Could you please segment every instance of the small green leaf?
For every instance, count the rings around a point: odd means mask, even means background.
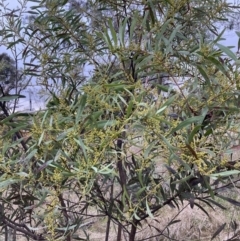
[[[81,138],[79,136],[79,139],[74,138],[75,142],[80,146],[83,152],[84,158],[86,162],[87,160],[87,158],[86,147],[83,142]]]
[[[4,138],[8,136],[8,137],[16,133],[21,130],[26,129],[26,127],[29,125],[27,124],[23,125],[22,125],[15,127],[17,128],[12,129],[9,131],[3,136],[1,137]]]
[[[56,230],[63,231],[68,232],[66,231],[72,230],[78,225],[76,224],[74,225],[73,225],[65,227],[60,228],[56,228]]]
[[[234,32],[237,34],[240,39],[240,32],[238,31]]]
[[[113,23],[113,19],[109,19],[108,23],[110,28],[112,38],[114,42],[114,46],[116,49],[117,45],[117,41],[118,43],[117,39],[117,35],[114,29],[113,25],[112,21]]]
[[[154,3],[150,0],[148,2],[147,0],[149,12],[151,19],[153,25],[154,25],[157,18],[156,16],[155,7],[153,4]],[[149,30],[150,32],[150,29]]]
[[[209,217],[209,215],[207,211],[200,205],[198,203],[194,202],[194,205],[198,207],[200,209]]]
[[[190,143],[194,140],[194,136],[198,133],[199,133],[199,130],[201,130],[202,126],[203,125],[198,125],[193,128],[195,129],[193,129],[188,137],[187,143],[190,144],[192,144]]]
[[[148,214],[150,218],[154,218],[154,217],[149,207],[147,199],[146,200],[146,208],[147,214]]]
[[[38,143],[38,145],[39,147],[43,139],[45,132],[46,131],[43,131],[40,137]]]
[[[43,192],[43,194],[38,204],[37,202],[35,205],[29,206],[24,208],[25,210],[34,209],[42,205],[46,199],[48,192],[44,191],[46,192]]]
[[[169,40],[167,41],[171,44],[177,33],[182,27],[182,25],[177,25],[179,26],[176,26],[171,34]]]
[[[34,155],[39,151],[37,149],[33,149],[32,152],[31,150],[29,154],[28,152],[28,154],[24,159],[25,162],[30,160],[33,159],[31,158],[35,156]],[[29,148],[29,150],[30,150],[30,149]]]
[[[204,78],[205,79],[207,84],[210,85],[210,80],[207,74],[203,68],[202,66],[198,65],[197,66],[197,67],[200,73]]]
[[[209,176],[213,178],[220,177],[227,177],[233,175],[239,174],[240,172],[239,170],[229,170],[231,171],[226,171],[218,173],[210,174]]]
[[[217,59],[211,56],[207,57],[207,59],[211,62],[220,70],[221,70],[225,75],[227,71],[226,70],[224,67],[224,65],[220,63]]]
[[[144,152],[144,158],[148,158],[149,154],[159,141],[160,140],[156,140],[154,141],[148,146]]]
[[[115,120],[103,120],[101,121],[97,121],[96,124],[96,128],[103,129],[109,126],[113,126],[116,122]]]
[[[168,106],[172,104],[176,99],[178,96],[178,94],[174,95],[167,100],[162,106],[161,108],[165,107],[163,106]]]
[[[6,188],[11,185],[20,181],[23,181],[20,179],[7,179],[9,180],[1,181],[0,182],[0,188],[2,189]]]
[[[156,113],[157,114],[159,114],[163,112],[167,107],[168,106],[163,106],[163,107],[159,109]]]
[[[220,208],[224,210],[228,209],[222,205],[214,200],[210,199],[206,199],[207,201],[212,203]]]
[[[78,107],[76,116],[75,123],[78,124],[82,116],[82,114],[85,108],[87,99],[87,95],[83,95],[83,97],[82,95],[78,104]]]
[[[129,37],[129,41],[132,41],[135,28],[137,22],[137,18],[138,17],[134,16],[133,17],[131,20],[130,32]]]
[[[141,220],[141,219],[136,213],[135,211],[133,215],[136,220]]]
[[[168,92],[169,91],[169,87],[167,87],[163,85],[158,84],[156,85],[158,89],[164,92]]]
[[[133,112],[133,101],[131,101],[133,100],[129,101],[127,108],[126,114],[126,118],[129,118],[130,116]]]
[[[107,30],[105,30],[105,33],[102,33],[102,37],[103,37],[105,41],[108,46],[108,47],[111,51],[113,48],[112,42],[108,34]]]
[[[137,191],[136,195],[138,199],[139,197],[140,199],[141,194],[146,190],[146,186],[141,188]]]
[[[120,23],[119,30],[119,38],[121,46],[123,46],[124,48],[125,44],[125,37],[126,25],[129,19],[127,18],[129,17],[126,17],[123,22]]]
[[[216,196],[226,201],[227,201],[232,204],[236,206],[240,207],[240,202],[237,201],[228,197],[223,196],[218,194],[216,194]]]
[[[202,122],[203,118],[203,116],[195,116],[190,118],[189,118],[186,120],[180,123],[177,127],[173,128],[171,132],[169,133],[171,134],[175,133],[175,132],[184,128],[185,127],[197,122]]]
[[[181,220],[174,220],[169,223],[168,222],[168,226],[181,222]]]
[[[222,232],[226,225],[226,223],[225,223],[221,225],[216,231],[213,235],[211,239],[212,240],[216,237]]]
[[[237,61],[237,58],[235,54],[227,47],[220,44],[216,44],[220,49],[232,59],[236,61]]]
[[[14,100],[20,98],[27,98],[25,96],[21,95],[8,95],[0,97],[0,101],[9,101]]]

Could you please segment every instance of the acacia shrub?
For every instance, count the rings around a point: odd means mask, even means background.
[[[105,240],[109,240],[111,222],[118,225],[116,241],[121,241],[124,234],[129,241],[135,241],[137,231],[147,218],[156,219],[158,212],[166,205],[181,209],[182,202],[188,202],[191,208],[198,207],[207,215],[204,205],[224,207],[213,198],[217,196],[235,205],[239,205],[238,201],[218,194],[218,190],[213,180],[217,180],[227,187],[231,187],[231,176],[239,173],[236,166],[228,166],[222,155],[231,145],[231,139],[227,137],[228,132],[240,128],[237,120],[238,110],[238,59],[231,49],[219,44],[223,32],[216,35],[213,40],[206,38],[205,33],[191,34],[188,39],[190,23],[202,30],[206,28],[215,33],[214,22],[228,10],[228,6],[221,1],[214,2],[209,20],[209,9],[197,1],[184,1],[178,2],[166,1],[141,3],[133,1],[124,1],[120,4],[107,1],[89,1],[89,6],[99,13],[98,25],[88,21],[95,17],[88,14],[81,4],[74,9],[66,7],[67,1],[36,1],[29,12],[34,15],[30,24],[22,25],[19,16],[9,14],[9,10],[5,8],[8,17],[1,33],[3,40],[9,40],[9,48],[20,43],[24,46],[22,54],[25,67],[25,73],[36,78],[50,96],[46,109],[33,116],[27,116],[27,123],[31,123],[31,139],[26,144],[21,138],[14,142],[7,139],[11,134],[27,127],[18,123],[15,114],[5,119],[0,123],[13,127],[3,139],[6,143],[1,151],[0,180],[2,209],[1,214],[2,226],[13,228],[27,237],[36,240],[69,240],[84,238],[77,235],[80,229],[86,234],[85,240],[90,239],[85,229],[91,217],[107,217]],[[165,86],[161,76],[165,73],[176,87],[175,91]],[[87,80],[78,69],[83,69],[87,65],[93,69]],[[109,18],[109,10],[116,12],[116,18]],[[15,42],[9,33],[19,36]],[[223,55],[228,55],[227,61],[222,61]],[[132,152],[133,147],[139,149],[138,153]],[[97,210],[98,214],[90,213],[93,208]],[[24,144],[24,149],[20,151],[19,144]],[[185,79],[184,84],[178,83],[181,78]],[[162,237],[163,231],[159,230],[158,235]]]

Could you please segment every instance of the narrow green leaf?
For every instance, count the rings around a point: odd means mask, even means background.
[[[120,23],[119,30],[119,38],[121,46],[123,46],[124,48],[125,44],[125,37],[126,25],[128,21],[128,17],[126,17],[123,22]]]
[[[29,10],[29,11],[26,12],[29,13],[31,15],[38,15],[39,13],[38,12]]]
[[[141,220],[141,219],[137,214],[135,211],[133,215],[136,220]]]
[[[0,101],[7,101],[5,102],[13,100],[20,98],[27,98],[25,96],[21,95],[8,95],[0,97]]]
[[[203,176],[204,184],[208,190],[209,193],[212,199],[214,199],[214,193],[210,185],[210,178],[206,176]]]
[[[231,171],[226,171],[218,173],[210,174],[209,176],[213,178],[220,177],[227,177],[233,175],[239,174],[240,172],[239,170],[229,170]]]
[[[17,126],[16,128],[12,129],[6,133],[6,134],[1,137],[4,138],[8,136],[8,137],[18,132],[19,131],[27,128],[28,124],[24,124],[24,125]]]
[[[198,207],[200,209],[209,217],[209,215],[207,211],[200,205],[198,203],[194,202],[194,205]]]
[[[37,208],[43,204],[46,199],[48,192],[44,191],[46,192],[43,192],[43,194],[39,202],[39,203],[34,204],[34,205],[23,208],[26,210],[29,210]]]
[[[103,39],[104,37],[105,42],[108,46],[108,47],[111,51],[113,48],[113,46],[110,38],[106,29],[104,34],[103,32],[102,35]]]
[[[97,121],[96,124],[96,128],[103,129],[109,126],[113,126],[116,122],[115,120],[103,120],[101,121]]]
[[[175,132],[184,128],[185,127],[197,122],[201,122],[203,120],[203,116],[195,116],[190,118],[189,118],[186,120],[180,123],[177,127],[173,128],[171,132],[169,133],[171,134],[175,133]]]
[[[45,131],[43,131],[40,137],[38,142],[38,146],[40,146],[42,141],[45,134]]]
[[[20,43],[24,43],[25,40],[23,39],[18,39],[17,41],[11,42],[8,44],[7,49],[7,50],[12,48],[14,46]]]
[[[156,113],[157,114],[159,114],[163,112],[167,107],[168,106],[163,106],[163,107],[159,109]]]
[[[171,184],[185,183],[188,183],[186,182],[195,176],[192,175],[188,175],[190,176],[187,176],[179,180],[172,182]]]
[[[23,181],[20,179],[7,179],[9,180],[1,181],[0,182],[0,188],[3,189],[4,189],[11,185],[20,181]]]
[[[222,205],[214,200],[210,199],[206,199],[207,201],[212,203],[220,208],[224,210],[228,209]]]
[[[83,142],[81,138],[79,136],[79,139],[74,138],[75,142],[80,146],[83,152],[84,158],[86,162],[87,160],[87,158],[86,147]]]
[[[168,26],[170,26],[168,25],[172,23],[172,19],[171,18],[169,19],[165,22],[164,23],[161,27],[160,29],[161,29],[157,36],[158,38],[159,41],[164,35],[164,34],[167,29]]]
[[[133,101],[132,100],[128,102],[128,104],[126,114],[126,118],[129,118],[130,116],[133,112]]]
[[[178,94],[174,95],[167,100],[162,106],[161,108],[165,107],[163,106],[168,106],[172,104],[176,99],[178,96]]]
[[[125,185],[124,184],[123,191],[123,197],[125,201],[127,199],[129,202],[130,198],[128,192]],[[124,204],[124,206],[125,206],[125,205]]]
[[[25,163],[26,162],[32,159],[32,157],[34,157],[38,150],[36,149],[34,149],[29,152],[31,153],[27,153],[29,154],[24,158]]]
[[[198,65],[197,66],[197,67],[200,73],[204,78],[205,79],[207,84],[210,85],[210,80],[207,74],[203,68],[202,66]]]
[[[193,140],[196,134],[200,132],[198,131],[201,130],[202,126],[203,125],[198,125],[193,128],[195,129],[193,129],[188,137],[187,143],[190,144],[191,144],[191,143]]]
[[[20,177],[24,177],[25,178],[29,177],[29,173],[23,172],[17,172],[16,174],[20,176]]]
[[[183,27],[180,25],[178,25],[178,26],[174,28],[173,32],[172,32],[168,41],[170,43],[171,45],[171,43],[176,36],[177,32]]]
[[[237,61],[237,56],[227,47],[220,44],[216,44],[220,49],[232,59],[235,61]]]
[[[237,34],[240,39],[240,32],[238,31],[234,32]]]
[[[152,60],[154,56],[152,55],[148,55],[141,59],[141,61],[136,64],[136,68],[137,72],[140,72],[149,67],[150,63],[152,63]]]
[[[56,230],[63,231],[68,232],[66,231],[73,230],[77,225],[76,223],[75,225],[71,225],[66,227],[58,228],[56,228]]]
[[[146,188],[146,186],[141,188],[136,192],[137,199],[138,198],[140,198],[142,193],[145,192]]]
[[[41,128],[43,128],[44,124],[45,121],[47,116],[48,116],[49,112],[49,110],[48,110],[44,113],[41,124]]]
[[[216,194],[216,196],[234,205],[240,207],[240,202],[237,201],[228,197],[223,196],[219,194]]]
[[[207,57],[207,59],[211,62],[220,70],[225,74],[226,74],[226,69],[225,69],[223,64],[222,64],[215,58],[211,56]]]
[[[150,155],[149,154],[159,141],[160,140],[156,140],[152,142],[147,148],[144,152],[144,158],[146,158]]]
[[[138,17],[134,16],[133,17],[131,20],[131,21],[130,31],[129,38],[130,43],[133,39],[133,36],[135,28],[137,22],[137,18]]]
[[[114,29],[113,25],[112,21],[113,23],[113,19],[109,19],[108,23],[110,28],[112,38],[114,42],[114,46],[116,49],[117,45],[117,41],[118,43],[117,39],[117,35]]]
[[[138,171],[137,173],[138,179],[142,187],[144,187],[143,178],[143,176],[142,171]]]
[[[158,84],[156,85],[158,89],[164,92],[168,92],[169,91],[169,87],[162,85]]]
[[[168,226],[181,222],[181,220],[174,220],[169,223],[168,222]]]
[[[212,240],[216,237],[222,232],[226,225],[226,223],[223,224],[216,230],[211,239]]]
[[[26,117],[32,115],[28,113],[22,113],[16,112],[12,114],[7,117],[6,117],[2,120],[0,122],[2,124],[6,124],[8,125],[9,123],[13,123],[11,122],[14,117],[22,117],[20,116]]]
[[[148,4],[150,17],[151,17],[152,24],[154,25],[157,18],[156,16],[155,7],[153,4],[152,0],[148,0],[147,2]]]
[[[147,199],[146,200],[146,209],[147,213],[150,218],[154,218],[154,217],[149,207]]]
[[[125,99],[119,94],[117,94],[117,97],[121,100],[123,104],[127,106],[128,105]]]
[[[221,40],[223,40],[222,37],[225,32],[226,28],[225,27],[213,42],[214,43],[216,43],[220,41]]]
[[[85,108],[87,99],[87,94],[86,96],[85,94],[81,96],[80,102],[78,102],[78,106],[75,122],[75,124],[78,124],[82,116],[82,114]]]

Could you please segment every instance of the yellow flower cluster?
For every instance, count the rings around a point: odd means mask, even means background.
[[[57,208],[59,204],[58,200],[56,196],[51,196],[53,197],[48,197],[49,200],[50,198],[50,202],[47,206],[46,211],[44,217],[44,223],[48,228],[48,232],[49,232],[47,236],[47,240],[50,241],[55,241],[55,238],[56,230],[58,227],[57,221],[60,215],[58,210],[57,209]]]

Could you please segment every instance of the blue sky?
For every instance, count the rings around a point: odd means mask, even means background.
[[[25,91],[24,90],[21,94],[26,96],[26,98],[21,98],[19,101],[19,110],[29,110],[30,108],[30,101],[29,97],[31,96],[32,105],[33,109],[37,110],[40,109],[44,108],[45,105],[44,102],[43,98],[42,98],[37,94],[38,90],[39,89],[35,86],[30,86],[32,87],[28,87]],[[7,3],[9,9],[16,9],[19,5],[19,0],[9,0],[4,2]],[[10,50],[7,50],[5,46],[0,46],[0,52],[5,52],[12,56],[12,54]],[[23,67],[23,66],[19,60],[19,66],[20,68]],[[28,4],[28,6],[31,6],[31,4]],[[25,0],[20,0],[20,1],[24,1]]]

